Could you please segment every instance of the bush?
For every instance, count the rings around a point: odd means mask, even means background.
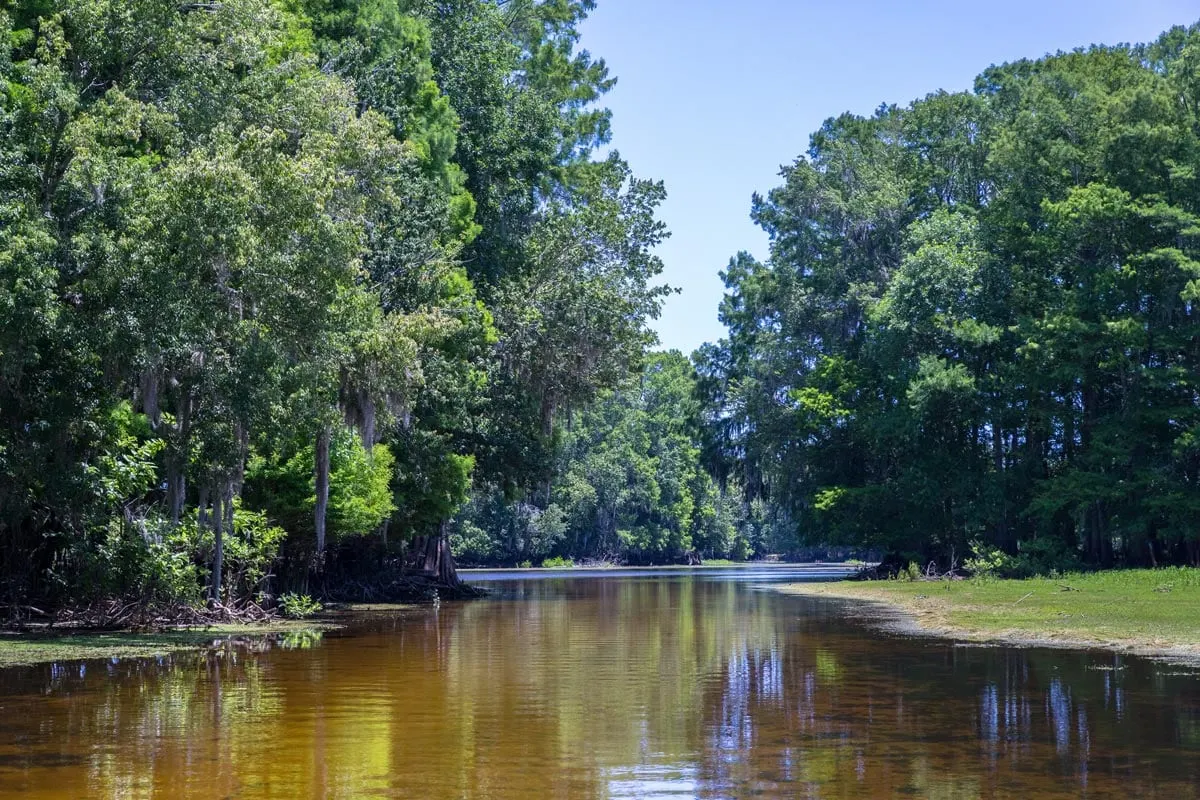
[[[265,590],[274,563],[287,533],[283,528],[271,525],[264,513],[242,508],[240,500],[234,499],[234,529],[223,536],[223,583],[230,599],[251,597]],[[185,553],[207,565],[211,563],[215,542],[212,530],[206,526],[201,529],[194,516],[189,516],[173,531],[168,534],[167,542],[173,550]]]
[[[998,548],[988,546],[979,541],[972,541],[971,546],[971,556],[964,561],[964,566],[974,578],[985,579],[1002,577],[1010,573],[1013,567],[1013,558]]]
[[[545,559],[542,563],[542,568],[571,568],[575,566],[574,561],[570,558],[558,556]]]
[[[300,619],[308,617],[321,611],[323,605],[309,596],[289,592],[279,596],[279,609],[284,616],[291,619]]]
[[[964,562],[964,566],[977,578],[1027,578],[1041,576],[1052,576],[1065,572],[1078,571],[1082,566],[1077,553],[1060,540],[1042,536],[1019,542],[1017,556],[1010,555],[997,548],[984,545],[977,541],[971,544],[972,556]]]
[[[84,603],[119,597],[139,600],[148,604],[194,603],[202,598],[202,570],[195,562],[190,551],[162,538],[166,523],[155,518],[140,520],[132,524],[118,517],[91,530],[88,536],[73,540],[64,548],[47,574],[48,583],[56,593],[59,601]]]
[[[463,564],[482,564],[493,563],[497,560],[495,544],[487,530],[470,519],[456,519],[450,526],[450,539],[451,549],[457,561]]]
[[[1046,537],[1037,537],[1018,543],[1018,554],[1014,560],[1011,577],[1055,576],[1061,573],[1079,571],[1083,566],[1077,552],[1061,539]]]

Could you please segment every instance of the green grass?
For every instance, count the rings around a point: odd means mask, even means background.
[[[264,624],[230,624],[142,633],[125,632],[27,633],[0,632],[0,668],[69,660],[153,657],[181,651],[203,649],[218,640],[240,637],[284,636],[331,629],[335,624],[280,620]]]
[[[908,581],[842,582],[819,584],[794,584],[784,588],[788,593],[868,600],[886,603],[907,613],[919,627],[927,631],[972,639],[1091,645],[1123,650],[1200,655],[1200,570],[1186,567],[1156,570],[1124,570],[1020,580]]]

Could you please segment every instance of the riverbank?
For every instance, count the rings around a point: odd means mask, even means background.
[[[341,627],[336,613],[312,619],[296,620],[282,619],[249,623],[227,623],[204,626],[193,626],[145,632],[131,631],[0,631],[0,668],[31,665],[41,663],[95,659],[121,659],[154,657],[191,650],[200,650],[226,643],[248,643],[269,638],[311,638]]]
[[[1200,663],[1200,570],[1185,568],[1155,570],[1125,570],[1022,580],[856,581],[788,584],[776,588],[788,594],[868,602],[891,612],[883,624],[890,629],[979,642],[993,642],[1027,646],[1094,648]]]
[[[795,562],[771,560],[737,561],[722,559],[712,559],[699,564],[628,565],[612,563],[586,563],[544,566],[533,566],[465,567],[457,570],[460,575],[468,577],[479,574],[540,573],[621,572],[663,572],[667,571],[690,572],[701,572],[707,569],[717,570],[738,569],[772,569],[825,568],[849,571],[856,571],[866,565],[863,561]]]
[[[154,631],[68,629],[0,630],[0,668],[64,661],[95,659],[121,659],[155,657],[179,652],[201,650],[230,643],[248,645],[270,639],[277,639],[284,642],[310,642],[328,632],[342,628],[353,620],[383,614],[392,615],[420,610],[424,605],[412,603],[333,603],[314,616],[302,619],[275,618],[256,622],[215,623],[207,625],[177,626]]]

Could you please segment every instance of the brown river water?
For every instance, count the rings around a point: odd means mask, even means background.
[[[364,616],[338,632],[147,660],[69,662],[0,671],[0,798],[747,798],[1200,797],[1200,674],[1197,670],[1098,652],[978,647],[881,633],[858,607],[834,601],[784,596],[761,587],[767,582],[817,576],[820,572],[776,568],[658,573],[614,572],[572,576],[472,574],[495,592],[488,600]]]

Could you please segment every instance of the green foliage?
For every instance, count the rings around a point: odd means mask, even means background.
[[[357,431],[340,426],[331,438],[328,525],[332,538],[372,534],[395,510],[392,494],[395,461],[386,445],[375,445],[368,453]],[[260,508],[294,535],[312,534],[315,503],[314,446],[297,448],[289,457],[276,450],[265,456],[255,453],[247,462],[245,494],[248,502]]]
[[[281,613],[289,619],[301,619],[310,617],[322,611],[322,604],[306,594],[299,594],[288,592],[279,596],[278,603]],[[311,642],[300,638],[291,647],[311,647]]]
[[[542,560],[561,544],[568,530],[568,524],[563,510],[555,503],[543,510],[529,503],[511,502],[501,492],[475,492],[454,520],[451,532],[451,542],[455,552],[467,563],[511,563],[521,560]]]
[[[268,591],[273,567],[288,533],[284,528],[271,524],[265,513],[242,508],[240,500],[234,500],[232,530],[224,532],[223,541],[224,557],[222,591],[229,598],[256,597]],[[198,558],[203,563],[210,563],[215,544],[214,532],[210,526],[199,524],[195,518],[189,518],[167,532],[164,542],[176,553]]]
[[[1012,570],[1013,558],[998,548],[990,547],[979,541],[973,541],[971,545],[971,555],[963,561],[964,568],[969,571],[974,578],[985,579],[1004,577]]]
[[[809,542],[864,545],[949,568],[973,547],[969,567],[982,574],[1027,575],[1088,565],[1200,563],[1200,533],[1192,521],[1200,491],[1192,432],[1197,428],[1196,275],[1200,273],[1200,208],[1195,193],[1200,141],[1190,64],[1200,46],[1200,27],[1174,29],[1153,45],[1103,47],[988,68],[972,93],[935,93],[904,107],[886,105],[867,118],[847,114],[827,121],[811,138],[807,152],[783,171],[783,185],[754,200],[753,216],[773,242],[766,263],[741,254],[730,261],[721,313],[730,337],[696,354],[707,430],[705,458],[714,474],[735,480],[747,497],[782,509]]]
[[[1060,573],[1078,571],[1085,565],[1077,550],[1058,538],[1047,536],[1041,536],[1023,540],[1019,544],[1019,552],[1011,560],[1011,565],[1004,577],[1020,578],[1048,576],[1053,577]]]
[[[91,464],[85,465],[83,473],[93,495],[106,506],[114,506],[127,498],[142,495],[150,489],[159,477],[157,458],[166,443],[151,436],[145,416],[135,415],[129,402],[121,401],[110,411],[107,429],[105,430],[106,448]]]
[[[473,563],[512,563],[555,556],[571,559],[597,558],[644,563],[675,563],[692,554],[720,558],[731,554],[743,561],[753,552],[767,553],[789,538],[774,528],[767,509],[758,504],[744,509],[731,495],[720,490],[701,462],[699,407],[693,366],[678,352],[648,354],[641,376],[617,389],[603,393],[595,403],[576,413],[561,437],[558,467],[544,508],[528,502],[512,501],[499,492],[476,492],[452,525],[452,541],[458,554]]]
[[[46,576],[57,597],[64,602],[87,603],[114,597],[120,597],[145,603],[166,605],[196,603],[200,600],[204,572],[195,562],[189,548],[180,546],[178,539],[163,539],[161,535],[162,521],[143,521],[141,531],[117,518],[93,531],[86,539],[72,541],[62,549],[58,561]]]
[[[391,487],[393,476],[394,457],[385,445],[376,445],[368,452],[354,432],[335,440],[335,448],[331,456],[331,468],[329,522],[331,529],[340,535],[368,534],[378,528],[394,510]]]
[[[574,562],[571,558],[558,556],[554,556],[543,560],[541,566],[544,568],[571,568],[575,566]]]
[[[442,522],[450,517],[468,500],[475,460],[473,456],[463,456],[448,451],[446,441],[441,437],[430,435],[409,435],[404,437],[406,459],[401,465],[394,486],[397,517],[406,529],[419,533],[434,532]]]
[[[206,577],[227,597],[250,597],[268,583],[276,553],[287,556],[289,580],[304,581],[297,563],[324,570],[332,544],[350,537],[440,535],[474,489],[531,501],[513,511],[516,547],[495,547],[489,530],[464,527],[467,552],[544,557],[566,536],[565,511],[532,495],[555,470],[563,411],[580,409],[636,372],[664,290],[651,283],[662,267],[651,251],[666,234],[653,213],[665,194],[660,184],[637,179],[617,156],[593,160],[592,151],[609,139],[609,113],[594,104],[612,85],[604,63],[575,48],[591,0],[503,3],[486,0],[237,0],[208,4],[101,0],[31,1],[4,4],[0,19],[0,588],[11,598],[120,591],[193,598]]]
[[[639,382],[605,396],[594,406],[581,414],[565,441],[561,473],[564,478],[556,498],[570,524],[565,550],[575,556],[615,556],[639,562],[677,560],[694,549],[693,535],[699,527],[698,502],[711,502],[716,496],[709,477],[699,466],[692,371],[688,361],[677,352],[650,355]]]
[[[729,558],[733,561],[739,562],[748,560],[751,554],[751,550],[749,542],[744,537],[738,537],[729,551]]]

